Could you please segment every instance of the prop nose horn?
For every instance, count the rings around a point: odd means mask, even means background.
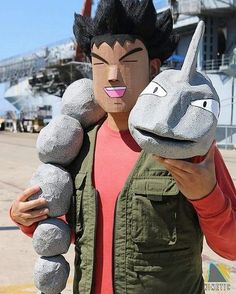
[[[192,38],[184,63],[181,70],[181,78],[186,81],[190,81],[192,77],[196,70],[197,58],[201,41],[205,31],[205,25],[204,21],[200,21],[198,24],[198,25]]]

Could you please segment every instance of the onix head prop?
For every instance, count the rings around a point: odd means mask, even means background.
[[[208,151],[215,138],[215,134],[220,108],[219,98],[210,80],[202,74],[196,71],[196,62],[200,42],[204,33],[205,26],[203,21],[200,21],[191,42],[183,65],[181,70],[166,70],[156,76],[140,95],[135,106],[132,110],[129,117],[129,128],[133,137],[144,151],[167,158],[178,159],[184,159],[200,155],[205,155]]]

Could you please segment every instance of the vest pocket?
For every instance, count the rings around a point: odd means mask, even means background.
[[[138,279],[129,293],[139,293],[152,294],[156,293],[165,294],[175,293],[182,294],[204,294],[203,288],[201,267],[196,266],[196,259],[192,258],[193,252],[188,248],[183,248],[183,250],[157,253],[153,254],[135,253],[134,259],[130,260],[130,264],[133,264],[134,273]]]
[[[132,209],[131,232],[132,239],[138,247],[138,252],[156,252],[171,249],[172,246],[176,244],[177,240],[177,230],[176,226],[177,222],[177,208],[178,202],[177,195],[178,191],[173,183],[173,178],[167,179],[165,177],[164,181],[160,179],[142,181],[142,186],[139,180],[134,187],[134,193],[132,199]]]
[[[134,242],[140,245],[143,245],[143,250],[147,246],[151,250],[157,251],[162,248],[159,246],[173,246],[177,241],[176,218],[177,218],[175,206],[176,206],[176,201],[157,201],[149,200],[148,197],[138,195],[134,195],[132,203],[132,222],[131,235]]]
[[[172,251],[168,252],[152,253],[147,254],[139,253],[136,252],[134,255],[134,259],[132,261],[134,267],[134,271],[137,272],[158,272],[162,271],[167,268],[172,266],[176,266],[184,263],[186,267],[192,264],[192,260],[193,253],[190,248],[184,248],[181,250]]]

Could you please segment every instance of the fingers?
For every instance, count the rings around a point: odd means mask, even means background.
[[[174,178],[180,182],[184,180],[187,175],[188,177],[189,173],[186,173],[186,172],[179,169],[178,168],[166,165],[167,166],[165,166]]]
[[[27,201],[29,197],[30,197],[39,192],[40,191],[40,187],[38,186],[34,186],[27,189],[21,194],[20,194],[16,200],[20,205],[21,207],[21,211],[23,212],[37,208],[41,206],[46,205],[47,202],[45,198],[40,198],[33,200]]]
[[[208,166],[210,165],[214,165],[215,150],[216,146],[214,141],[205,157],[205,158],[202,162],[198,163],[194,163],[183,160],[168,159],[155,155],[153,155],[155,159],[159,161],[161,163],[170,171],[172,167],[176,168],[182,171],[186,172],[190,174],[195,174],[198,168],[202,167],[206,165]]]
[[[216,146],[215,142],[214,141],[210,148],[208,152],[204,161],[209,163],[210,161],[210,163],[214,162],[214,161]]]
[[[40,209],[33,211],[28,211],[24,213],[22,213],[21,217],[28,220],[32,220],[37,218],[46,217],[49,212],[48,208],[42,208],[44,209]]]
[[[27,226],[27,227],[32,225],[33,224],[44,220],[48,218],[48,216],[46,215],[42,216],[41,216],[30,219],[28,219],[23,216],[22,217],[18,223],[20,223],[22,225]]]
[[[44,208],[35,210],[26,210],[25,205],[26,203],[15,201],[13,204],[11,211],[11,216],[14,221],[22,225],[29,226],[36,222],[43,220],[47,218],[48,218],[49,209],[48,208]]]
[[[46,205],[47,203],[46,199],[42,198],[40,198],[33,200],[28,200],[29,198],[30,197],[40,191],[40,187],[38,186],[34,186],[27,189],[21,194],[20,194],[14,202],[11,208],[11,215],[13,220],[18,223],[27,226],[29,226],[36,222],[40,221],[47,218],[48,217],[47,215],[49,212],[48,208],[43,207],[41,207]]]
[[[24,211],[31,210],[39,207],[42,206],[46,205],[47,202],[45,198],[39,198],[37,199],[25,202],[24,203],[24,207],[22,207]]]
[[[154,155],[153,155],[155,159],[156,159],[161,163],[169,170],[172,168],[178,169],[180,170],[191,174],[194,173],[194,165],[190,162],[188,162],[183,160],[179,160],[169,159],[164,158]]]
[[[40,191],[40,187],[37,185],[32,187],[31,187],[27,189],[21,194],[17,197],[17,200],[25,202],[29,197],[35,194]]]
[[[214,144],[212,144],[204,160],[198,163],[189,162],[182,160],[167,159],[156,156],[153,157],[158,160],[171,174],[173,178],[174,178],[179,189],[186,198],[193,200],[197,200],[202,198],[209,194],[212,191],[216,184],[215,167],[214,154],[216,149]]]

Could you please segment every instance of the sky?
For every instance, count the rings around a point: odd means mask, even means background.
[[[74,17],[74,12],[81,12],[83,0],[41,0],[37,1],[27,0],[1,0],[0,19],[0,36],[1,40],[0,51],[0,60],[21,54],[24,54],[53,43],[73,37],[72,29]],[[7,102],[3,98],[3,93],[6,86],[5,84],[0,84],[0,113],[14,108]]]
[[[42,0],[38,1],[26,0],[1,0],[0,21],[0,34],[1,38],[0,55],[0,60],[12,56],[31,51],[32,50],[57,41],[73,36],[72,28],[73,24],[74,12],[81,12],[82,0]]]

